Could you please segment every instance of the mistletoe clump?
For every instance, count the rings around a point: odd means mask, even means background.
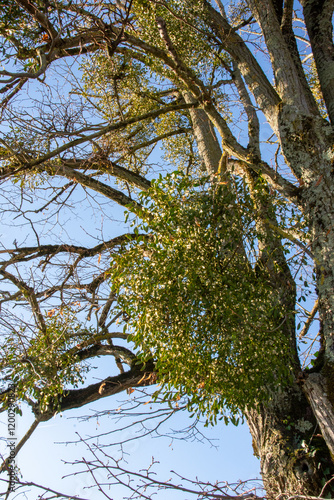
[[[241,181],[232,192],[223,181],[207,186],[202,179],[194,183],[178,172],[152,183],[150,191],[142,196],[141,222],[135,223],[138,241],[130,242],[114,260],[111,270],[113,286],[118,295],[119,306],[130,318],[127,326],[131,331],[131,337],[144,361],[153,357],[167,398],[173,399],[186,396],[190,408],[206,415],[209,421],[215,421],[218,414],[235,421],[239,410],[265,400],[288,379],[286,357],[286,343],[276,325],[280,310],[278,297],[265,279],[263,270],[259,270],[255,260],[258,236],[252,218],[252,202]],[[238,206],[234,201],[238,195]]]
[[[57,411],[62,397],[67,387],[77,387],[84,382],[85,377],[88,367],[81,363],[78,354],[79,349],[78,338],[82,341],[92,336],[92,332],[88,329],[84,328],[82,324],[75,320],[74,312],[69,309],[52,309],[46,313],[44,321],[44,329],[39,331],[33,338],[28,333],[28,329],[20,331],[18,336],[16,331],[7,337],[6,345],[2,348],[0,367],[6,374],[7,378],[14,384],[17,401],[27,399],[32,404],[39,402],[39,408],[42,413],[51,410]]]

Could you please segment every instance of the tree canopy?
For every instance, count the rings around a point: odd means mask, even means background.
[[[2,411],[9,410],[14,383],[17,412],[21,402],[29,405],[36,418],[35,426],[56,414],[134,388],[156,384],[156,397],[173,403],[183,397],[189,411],[212,422],[246,419],[252,435],[255,454],[260,457],[263,478],[268,497],[331,494],[334,448],[334,338],[333,190],[334,52],[332,32],[333,0],[214,0],[147,0],[85,1],[0,0],[1,63],[0,80],[2,133],[0,139],[2,221],[5,228],[1,243],[0,294]],[[93,366],[104,355],[114,360],[108,378],[97,383],[86,382]]]

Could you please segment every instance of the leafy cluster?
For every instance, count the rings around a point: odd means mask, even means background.
[[[66,386],[76,387],[84,381],[84,375],[85,367],[81,365],[76,355],[77,351],[75,344],[80,340],[92,334],[88,330],[84,336],[81,324],[74,319],[73,311],[61,309],[63,310],[50,310],[45,319],[46,330],[30,337],[27,329],[23,329],[19,332],[15,332],[6,339],[6,343],[1,348],[1,362],[0,367],[15,386],[18,400],[26,400],[39,401],[41,411],[46,411],[50,404],[57,405],[64,391]]]
[[[5,61],[10,59],[15,52],[18,59],[26,60],[25,67],[25,71],[33,67],[34,63],[31,58],[28,62],[27,58],[37,55],[35,49],[40,46],[43,42],[48,41],[48,36],[46,31],[35,19],[30,16],[26,10],[20,6],[18,2],[13,2],[6,0],[0,0],[0,36],[2,41],[0,50]],[[42,0],[38,0],[35,4],[36,7],[51,23],[58,24],[58,17],[61,11],[62,5],[61,1],[57,1],[57,8],[51,7],[49,2]],[[18,62],[14,60],[14,65]]]
[[[246,242],[248,248],[256,247],[257,235],[252,219],[252,203],[241,182],[237,187],[239,204],[235,204],[235,194],[223,183],[218,182],[211,187],[203,186],[203,180],[193,182],[178,172],[154,182],[150,191],[142,196],[142,221],[138,225],[139,240],[128,245],[114,260],[110,271],[113,286],[118,295],[119,307],[128,314],[131,336],[143,360],[154,357],[161,382],[169,399],[187,395],[190,408],[205,414],[210,421],[214,421],[220,412],[226,420],[229,416],[235,420],[238,410],[268,399],[269,395],[287,380],[286,344],[277,327],[280,315],[279,299],[256,267],[252,266],[243,249]]]
[[[140,32],[141,38],[148,43],[160,48],[162,50],[166,50],[166,45],[159,32],[157,19],[162,18],[166,23],[166,29],[172,45],[178,56],[188,67],[192,67],[195,72],[203,77],[208,75],[216,56],[213,50],[213,40],[207,41],[207,35],[211,34],[206,25],[202,2],[197,0],[187,0],[183,2],[176,0],[170,1],[166,4],[144,0],[134,0],[132,9],[136,14],[136,28]],[[164,76],[173,80],[176,75],[162,63],[157,58],[150,62],[151,69]],[[208,52],[213,59],[208,63]]]

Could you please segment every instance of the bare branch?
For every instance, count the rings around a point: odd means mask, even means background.
[[[318,310],[319,305],[318,300],[316,300],[313,307],[311,312],[310,312],[306,321],[299,335],[299,339],[302,339],[307,333],[309,329]]]
[[[36,247],[28,247],[0,250],[0,254],[8,253],[14,256],[8,261],[1,262],[1,264],[9,264],[17,262],[22,262],[44,256],[54,256],[60,253],[76,253],[80,254],[81,258],[91,257],[107,250],[111,250],[117,246],[130,241],[137,240],[138,235],[131,233],[125,233],[102,243],[91,248],[69,244],[49,245],[43,245]]]
[[[140,204],[123,193],[87,175],[85,175],[65,165],[63,165],[58,167],[55,173],[58,175],[62,175],[78,183],[82,186],[84,186],[102,194],[108,198],[123,206],[131,206],[135,208],[139,208]]]
[[[10,273],[2,269],[0,273],[4,278],[10,281],[19,288],[19,289],[26,298],[30,304],[36,323],[38,327],[45,336],[47,342],[47,331],[45,321],[40,309],[36,296],[34,289],[30,287],[23,281],[16,277]]]
[[[107,126],[102,128],[97,132],[74,140],[56,149],[34,161],[28,162],[24,165],[20,167],[12,173],[17,173],[30,170],[57,156],[64,152],[81,144],[90,142],[111,132],[116,130],[120,130],[126,128],[126,126],[136,123],[154,119],[162,115],[172,112],[193,108],[200,104],[197,102],[186,104],[187,103],[178,104],[173,104],[158,110],[153,111],[116,123]]]
[[[17,456],[18,453],[25,444],[29,439],[41,421],[38,417],[35,420],[23,437],[19,442],[15,448],[14,452],[14,456]],[[9,461],[9,457],[8,459],[4,460],[0,467],[0,472],[2,472],[6,470],[8,466]]]
[[[45,28],[45,29],[49,34],[51,38],[53,38],[57,37],[57,32],[53,27],[46,16],[39,10],[37,8],[32,2],[25,0],[15,0],[18,5],[19,5],[30,14],[34,17],[39,24]]]

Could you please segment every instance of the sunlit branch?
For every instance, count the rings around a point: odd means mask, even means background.
[[[308,34],[310,40],[315,63],[317,68],[321,90],[323,95],[327,110],[332,126],[334,125],[334,69],[334,55],[333,32],[332,17],[333,19],[333,0],[320,2],[318,8],[314,8],[313,2],[308,0],[302,0],[303,12]]]
[[[34,17],[34,18],[39,24],[45,28],[51,37],[55,38],[58,34],[46,16],[39,10],[37,8],[32,2],[24,0],[15,0],[17,4],[21,6],[24,10]]]
[[[270,115],[271,113],[273,120],[277,114],[276,106],[280,103],[280,98],[270,83],[260,66],[242,38],[236,33],[233,28],[223,16],[217,11],[214,8],[208,0],[203,0],[203,3],[211,19],[211,25],[214,32],[221,41],[223,47],[232,57],[236,61],[243,76],[247,84],[261,108],[267,110]]]
[[[228,126],[226,121],[210,101],[204,103],[203,108],[214,125],[217,129],[222,139],[222,143],[224,151],[242,160],[247,161],[249,154],[248,150],[241,145],[234,136]]]
[[[126,181],[134,185],[143,190],[147,190],[151,184],[149,180],[142,176],[123,167],[112,161],[102,157],[83,159],[64,160],[64,165],[75,169],[88,170],[98,169],[105,173],[109,174]],[[129,151],[130,154],[136,150],[154,143],[156,141],[152,140],[141,146],[133,149]],[[158,142],[159,138],[156,142]]]
[[[254,163],[251,161],[244,163],[258,173],[261,173],[266,180],[280,193],[287,198],[298,205],[302,204],[301,203],[300,198],[300,188],[295,186],[281,175],[273,169],[266,163],[262,161],[258,163]],[[243,162],[238,161],[240,160],[229,159],[229,166],[231,167],[235,166],[237,169],[243,166]]]
[[[113,356],[121,359],[130,366],[135,359],[135,355],[128,349],[124,347],[119,346],[107,345],[102,345],[98,343],[101,339],[105,340],[107,338],[111,339],[113,336],[97,335],[92,338],[91,340],[82,342],[73,348],[66,352],[66,356],[74,356],[78,359],[73,362],[82,361],[83,360],[100,356]],[[84,346],[87,344],[87,347]]]
[[[109,296],[104,305],[100,314],[98,321],[98,325],[102,330],[103,331],[107,329],[106,325],[106,321],[110,310],[112,305],[115,300],[116,297],[114,291],[110,291]]]
[[[103,195],[119,204],[123,206],[131,206],[135,208],[139,208],[140,204],[125,194],[90,176],[83,174],[72,168],[63,165],[58,167],[56,171],[56,175],[62,175],[78,183],[82,186],[87,187]]]
[[[126,120],[111,124],[105,127],[102,127],[99,131],[89,135],[84,136],[69,142],[34,161],[28,162],[24,165],[19,167],[13,174],[16,174],[22,171],[28,171],[39,165],[81,144],[86,143],[103,136],[115,130],[121,130],[132,124],[148,120],[152,120],[160,116],[174,111],[183,110],[199,106],[199,102],[189,103],[190,104],[183,103],[170,105],[158,110],[148,112]]]
[[[90,385],[86,388],[74,390],[67,390],[59,404],[59,411],[64,411],[75,408],[79,408],[87,404],[105,397],[113,395],[128,389],[133,388],[151,385],[156,382],[156,376],[153,363],[146,363],[146,366],[136,365],[130,370],[113,377],[109,377],[98,383]],[[42,421],[49,420],[54,415],[53,411],[41,414],[38,403],[34,407],[34,412],[36,416],[40,416]]]
[[[318,311],[319,304],[317,299],[315,302],[311,312],[310,312],[306,321],[299,335],[299,339],[302,339],[307,333],[312,323],[315,316]]]
[[[8,253],[14,256],[9,260],[0,262],[0,264],[12,264],[18,262],[22,262],[44,256],[48,256],[49,258],[60,253],[71,254],[73,253],[80,254],[81,258],[91,257],[99,254],[107,250],[110,250],[124,243],[138,239],[138,235],[131,233],[126,233],[99,244],[91,248],[69,244],[49,245],[43,245],[36,247],[26,247],[2,250],[0,250],[0,254],[4,254]]]
[[[232,72],[233,79],[239,94],[240,99],[243,105],[247,115],[248,121],[248,128],[249,144],[247,149],[249,150],[250,154],[259,159],[261,156],[259,142],[260,127],[258,117],[254,106],[250,98],[238,67],[234,64],[233,74]]]

